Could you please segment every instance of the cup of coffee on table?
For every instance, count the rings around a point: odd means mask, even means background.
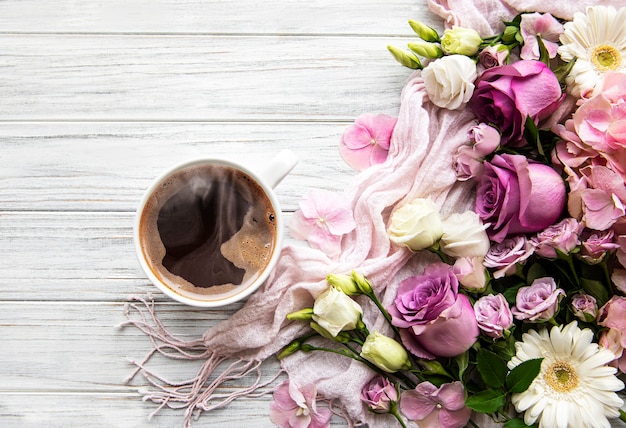
[[[226,158],[210,158],[193,160],[174,167],[155,180],[146,192],[138,207],[134,228],[134,242],[139,261],[148,278],[166,295],[185,304],[202,307],[218,307],[241,300],[257,290],[267,278],[278,261],[284,236],[282,212],[273,189],[296,165],[297,159],[291,151],[284,150],[257,172]]]

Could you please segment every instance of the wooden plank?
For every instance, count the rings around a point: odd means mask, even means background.
[[[158,122],[104,123],[92,122],[36,123],[0,123],[0,210],[130,211],[134,211],[145,190],[156,177],[174,165],[192,158],[230,155],[240,159],[252,168],[262,165],[281,149],[288,148],[295,152],[301,161],[276,189],[283,210],[294,211],[303,196],[313,189],[342,190],[348,185],[355,173],[340,157],[338,147],[341,135],[349,123],[166,123]]]
[[[0,120],[101,120],[112,121],[163,120],[235,121],[260,120],[348,120],[366,111],[393,112],[397,110],[400,90],[410,71],[395,62],[385,47],[390,43],[406,44],[407,39],[389,37],[207,36],[170,36],[14,35],[0,35],[0,67],[3,77],[0,87]]]
[[[124,302],[131,296],[152,293],[155,299],[169,301],[149,282],[137,262],[132,237],[134,213],[43,212],[0,212],[0,271],[0,301],[19,301]],[[287,234],[286,244],[306,245],[303,241],[292,240]],[[287,212],[286,223],[292,216]]]
[[[109,0],[105,2],[78,2],[70,0],[51,0],[44,2],[33,0],[5,0],[0,3],[0,26],[3,32],[26,32],[137,33],[191,33],[324,34],[412,34],[406,22],[409,18],[435,21],[434,17],[427,13],[426,1],[396,0],[343,0],[339,1],[267,0],[260,8],[258,2],[247,0],[233,2],[218,0],[201,1],[197,0]]]

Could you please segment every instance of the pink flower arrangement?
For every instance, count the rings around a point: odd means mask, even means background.
[[[411,46],[411,55],[389,49],[403,65],[422,69],[420,54],[429,60],[423,74],[429,104],[448,110],[468,109],[476,119],[468,131],[466,143],[457,148],[450,165],[458,180],[475,184],[474,210],[442,216],[438,204],[429,197],[418,197],[389,208],[387,235],[394,250],[409,253],[413,262],[424,251],[440,257],[419,272],[391,279],[389,285],[373,287],[362,274],[328,275],[329,287],[344,300],[360,300],[359,310],[333,309],[333,320],[351,314],[349,328],[319,329],[314,308],[304,308],[287,318],[307,320],[319,335],[334,342],[334,347],[319,347],[315,334],[297,338],[281,354],[281,358],[296,352],[322,351],[336,353],[364,364],[373,374],[359,392],[364,407],[380,417],[393,417],[404,428],[408,419],[423,427],[453,427],[476,426],[471,415],[483,414],[506,426],[568,426],[607,426],[624,402],[615,394],[625,386],[615,375],[626,371],[626,73],[604,72],[594,89],[571,104],[564,103],[563,84],[581,76],[565,76],[574,70],[562,54],[569,26],[547,13],[523,13],[506,23],[503,33],[481,39],[474,30],[454,27],[441,36],[424,24],[411,22],[421,41]],[[354,228],[350,210],[338,200],[316,196],[305,200],[295,218],[295,234],[334,257],[340,249],[341,236]],[[340,153],[358,171],[387,160],[395,119],[380,115],[362,115],[343,135]],[[384,294],[387,304],[383,305],[374,291],[392,285],[395,295]],[[590,8],[586,19],[591,21],[607,10]],[[375,307],[381,318],[367,314]],[[370,331],[367,324],[375,321],[376,330]],[[568,418],[557,410],[567,408]]]

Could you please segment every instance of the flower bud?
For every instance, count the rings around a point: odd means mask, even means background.
[[[409,24],[415,33],[423,40],[429,42],[435,42],[439,41],[439,35],[435,29],[421,22],[417,21],[409,20]]]
[[[365,276],[358,272],[353,270],[351,274],[352,274],[352,278],[354,282],[362,293],[368,295],[373,293],[372,287],[370,283]]]
[[[359,304],[353,300],[344,293],[334,287],[329,287],[327,291],[318,296],[314,304],[312,319],[314,321],[327,331],[334,337],[342,331],[352,330],[359,327],[361,324],[362,309]]]
[[[445,31],[441,41],[441,46],[444,52],[448,54],[457,54],[471,56],[477,53],[482,42],[482,39],[479,33],[473,29],[453,26],[453,28]]]
[[[299,340],[295,340],[290,343],[290,344],[283,348],[283,350],[276,356],[279,360],[292,354],[293,354],[301,349],[302,344]]]
[[[423,67],[417,55],[410,51],[406,51],[390,45],[386,47],[397,61],[402,65],[411,69],[422,69]]]
[[[360,356],[386,372],[393,373],[401,370],[405,370],[411,367],[407,352],[402,345],[393,339],[386,336],[376,331],[368,335],[362,347]]]
[[[592,296],[584,293],[576,293],[572,298],[571,302],[572,310],[575,316],[579,319],[584,322],[593,322],[596,318],[598,310],[596,299]]]
[[[307,308],[294,312],[290,313],[285,317],[290,320],[295,320],[308,321],[312,319],[313,315],[313,308]]]
[[[506,26],[503,33],[502,37],[502,41],[506,44],[513,44],[517,42],[517,36],[520,32],[519,27],[515,26]]]
[[[326,278],[327,282],[332,286],[340,290],[347,295],[357,295],[362,294],[358,286],[350,275],[344,274],[328,274]]]
[[[443,52],[438,44],[420,41],[408,43],[408,47],[417,54],[427,58],[438,58],[443,56]]]

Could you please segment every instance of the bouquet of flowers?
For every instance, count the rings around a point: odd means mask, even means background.
[[[474,418],[480,413],[507,427],[610,427],[609,418],[626,419],[618,393],[625,387],[619,377],[626,369],[626,56],[626,8],[595,6],[565,22],[549,14],[521,13],[505,25],[504,32],[485,38],[471,28],[452,27],[441,34],[420,22],[409,21],[419,38],[405,50],[390,46],[389,50],[402,65],[420,70],[429,100],[441,109],[469,109],[477,120],[450,164],[459,180],[475,182],[475,209],[444,217],[431,198],[417,198],[392,209],[386,235],[394,245],[436,255],[420,274],[400,279],[394,302],[383,306],[367,278],[357,271],[328,273],[328,289],[316,297],[313,307],[300,308],[286,316],[290,320],[309,323],[311,332],[294,340],[280,352],[279,359],[301,352],[328,352],[358,361],[371,370],[371,380],[363,386],[361,400],[371,412],[393,416],[402,427],[413,421],[421,427],[449,427],[478,426]],[[339,253],[341,237],[356,227],[350,208],[341,197],[320,191],[303,199],[291,225],[291,233],[333,257]],[[396,119],[386,115],[365,114],[343,134],[339,152],[357,171],[385,161]],[[275,390],[270,417],[279,426],[327,427],[332,411],[316,405],[315,385],[301,387],[288,380]],[[366,311],[378,311],[388,323],[374,329],[363,321]]]

